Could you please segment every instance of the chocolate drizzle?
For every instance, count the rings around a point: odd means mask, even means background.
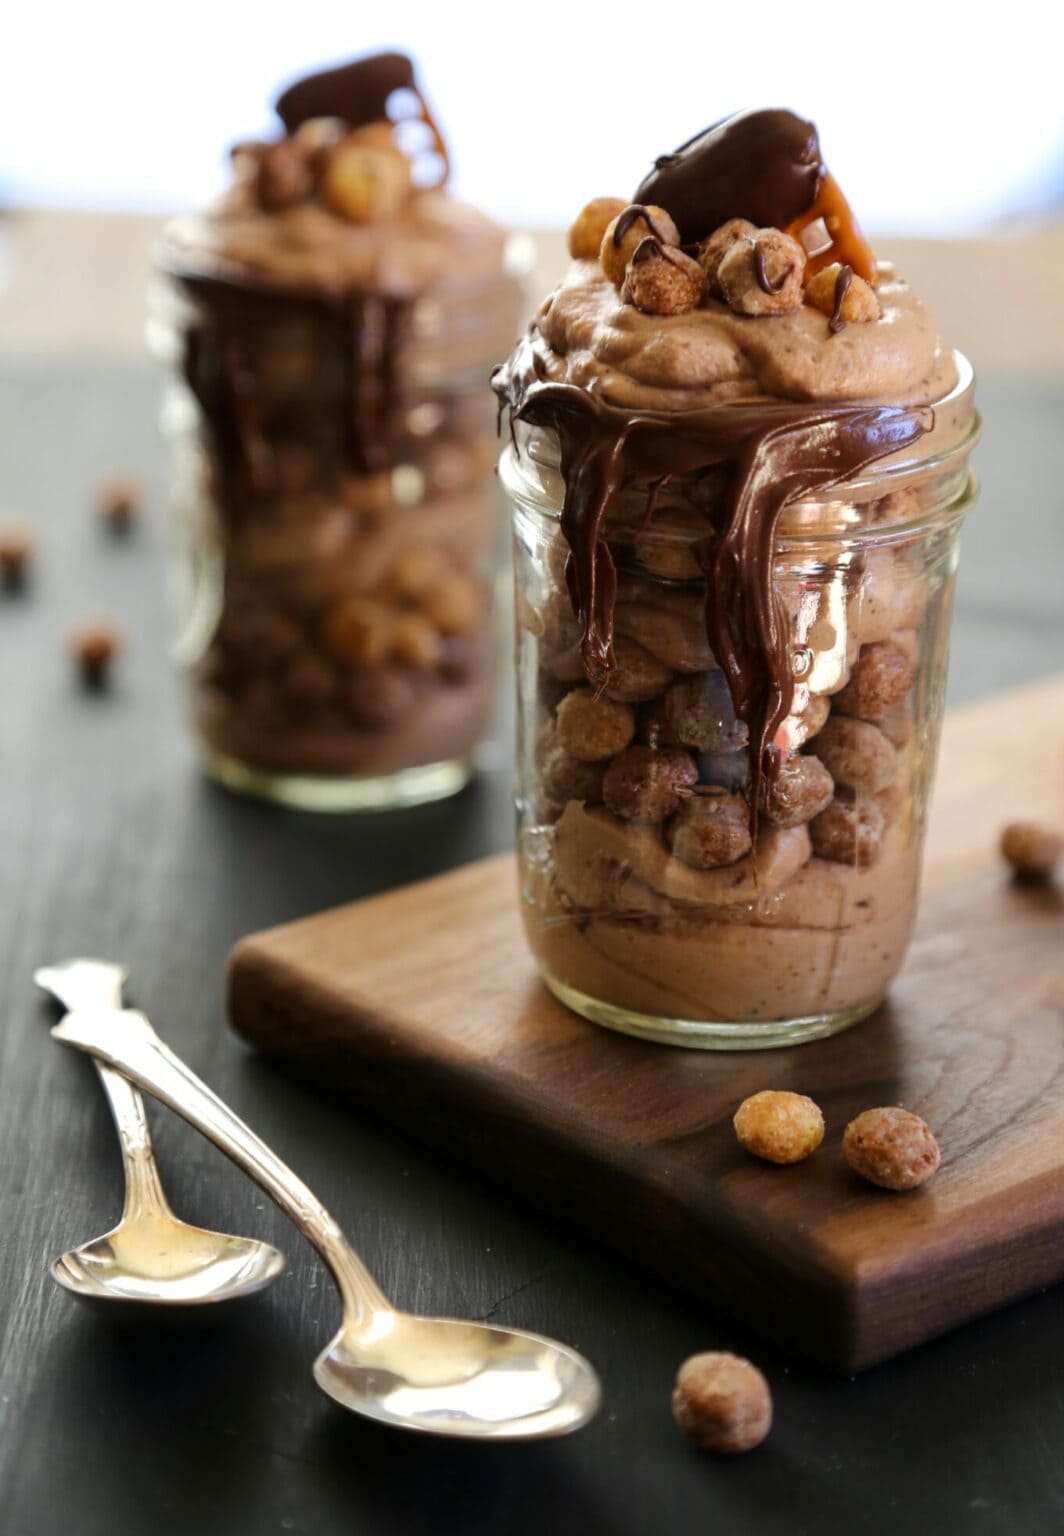
[[[754,260],[754,270],[756,281],[763,292],[769,295],[779,295],[793,270],[793,266],[788,266],[783,272],[777,281],[773,282],[768,273],[766,265],[764,248],[759,240],[753,242]]]
[[[667,243],[662,232],[658,227],[651,213],[643,204],[637,202],[629,205],[617,216],[612,237],[613,246],[619,249],[626,234],[640,220],[644,223],[650,235],[661,244]]]
[[[660,156],[635,193],[636,204],[654,204],[667,210],[675,221],[685,244],[699,242],[730,218],[743,217],[761,227],[785,228],[813,205],[824,171],[815,125],[784,109],[741,112],[701,132],[670,155]]]
[[[641,265],[652,259],[659,258],[674,266],[678,265],[670,248],[666,245],[655,235],[647,235],[640,241],[630,259],[630,265]]]
[[[853,268],[844,264],[840,268],[835,280],[832,315],[829,320],[829,331],[833,334],[837,334],[845,328],[847,322],[842,319],[841,311],[853,277]]]
[[[227,505],[238,520],[255,497],[268,488],[272,465],[265,444],[268,406],[258,389],[258,339],[276,340],[283,314],[309,329],[321,357],[338,369],[339,410],[333,421],[322,419],[314,436],[338,472],[375,473],[391,468],[400,402],[397,362],[406,332],[410,302],[380,295],[259,288],[247,281],[185,272],[173,274],[195,303],[197,314],[186,330],[184,368],[186,378],[203,411],[204,429],[212,437]],[[301,345],[298,334],[291,345]]]
[[[722,465],[729,471],[723,510],[694,550],[706,580],[706,635],[729,688],[736,715],[748,729],[750,827],[755,834],[764,780],[773,776],[781,760],[773,739],[791,707],[794,693],[791,634],[772,574],[779,516],[791,502],[851,478],[868,465],[915,442],[934,422],[931,410],[867,403],[812,405],[786,402],[729,406],[673,414],[625,411],[572,384],[542,382],[535,335],[521,342],[510,363],[495,372],[493,385],[515,419],[555,432],[559,440],[564,491],[561,528],[570,550],[565,574],[573,611],[581,626],[583,667],[592,686],[603,688],[614,665],[613,620],[618,575],[606,537],[610,510],[625,491],[646,493],[648,522],[663,478],[694,477]]]

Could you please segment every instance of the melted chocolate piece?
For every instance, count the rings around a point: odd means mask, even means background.
[[[706,578],[706,636],[726,680],[737,717],[748,729],[750,831],[755,835],[765,779],[771,781],[781,762],[773,740],[793,701],[792,645],[787,619],[773,584],[773,556],[779,516],[791,502],[849,479],[871,463],[913,443],[933,425],[931,410],[865,403],[812,405],[792,403],[737,405],[671,414],[625,411],[576,386],[542,381],[543,368],[531,335],[492,379],[495,390],[516,418],[558,434],[565,491],[560,525],[571,551],[565,574],[574,613],[581,625],[584,669],[591,685],[603,688],[613,667],[613,616],[618,576],[606,537],[610,509],[625,490],[646,489],[648,522],[664,477],[696,476],[723,467],[727,473],[723,515],[693,549]]]
[[[387,118],[386,106],[389,98],[397,89],[417,90],[413,65],[408,56],[398,53],[381,53],[305,77],[286,88],[275,102],[275,109],[290,135],[304,122],[318,117],[338,117],[354,128]]]
[[[787,110],[772,109],[739,113],[703,131],[670,155],[660,156],[635,193],[635,202],[662,206],[675,220],[685,245],[702,240],[729,219],[742,216],[760,227],[784,228],[813,206],[823,171],[816,127]]]
[[[833,335],[842,331],[847,323],[841,316],[841,310],[853,278],[853,270],[851,266],[843,264],[836,277],[833,300],[833,311],[829,321],[829,330]]]

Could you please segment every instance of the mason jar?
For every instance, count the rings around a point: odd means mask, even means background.
[[[174,582],[178,620],[177,654],[207,772],[230,788],[307,808],[346,810],[413,804],[452,794],[465,785],[488,712],[493,678],[493,585],[499,539],[495,413],[488,383],[491,362],[515,334],[523,295],[518,260],[406,301],[326,290],[293,291],[194,268],[175,240],[161,252],[152,298],[149,341],[172,375],[163,424],[172,445]]]
[[[616,570],[612,668],[604,689],[587,683],[567,576],[571,554],[560,523],[565,491],[555,433],[517,421],[500,473],[513,506],[518,714],[516,789],[521,906],[528,941],[546,985],[568,1006],[593,1021],[643,1038],[714,1049],[770,1047],[819,1038],[853,1024],[877,1008],[902,963],[913,927],[927,812],[943,711],[950,617],[960,525],[977,492],[967,459],[978,434],[971,369],[961,358],[959,383],[934,409],[932,430],[844,484],[787,505],[777,525],[770,566],[773,600],[784,621],[793,682],[791,706],[772,738],[776,769],[752,799],[750,743],[709,638],[705,549],[718,537],[724,483],[680,469],[666,482],[629,484],[611,505],[602,534]]]

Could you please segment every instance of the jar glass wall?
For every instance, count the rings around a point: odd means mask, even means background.
[[[779,765],[751,818],[748,743],[708,640],[706,578],[694,548],[713,534],[713,477],[672,481],[647,516],[646,487],[633,487],[611,507],[604,535],[618,575],[613,627],[616,664],[601,696],[586,683],[566,577],[568,546],[558,526],[564,490],[552,434],[519,425],[501,472],[514,507],[518,714],[517,801],[522,912],[530,945],[547,985],[577,1013],[644,1038],[712,1048],[757,1048],[817,1038],[852,1024],[876,1008],[902,963],[913,925],[927,809],[941,722],[959,526],[976,493],[966,462],[978,430],[968,369],[925,440],[833,491],[787,507],[778,527],[772,571],[775,598],[788,627],[795,697],[774,739]]]

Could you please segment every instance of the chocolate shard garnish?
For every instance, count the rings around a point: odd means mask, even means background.
[[[275,110],[290,134],[304,122],[314,118],[337,117],[355,128],[387,118],[387,103],[390,96],[399,89],[416,90],[413,64],[406,55],[398,53],[381,53],[305,77],[286,88],[275,103]]]
[[[674,218],[685,245],[701,241],[730,218],[746,218],[759,227],[785,228],[813,205],[824,170],[815,125],[782,108],[742,112],[705,129],[673,153],[660,157],[638,188],[632,201],[662,207]]]

